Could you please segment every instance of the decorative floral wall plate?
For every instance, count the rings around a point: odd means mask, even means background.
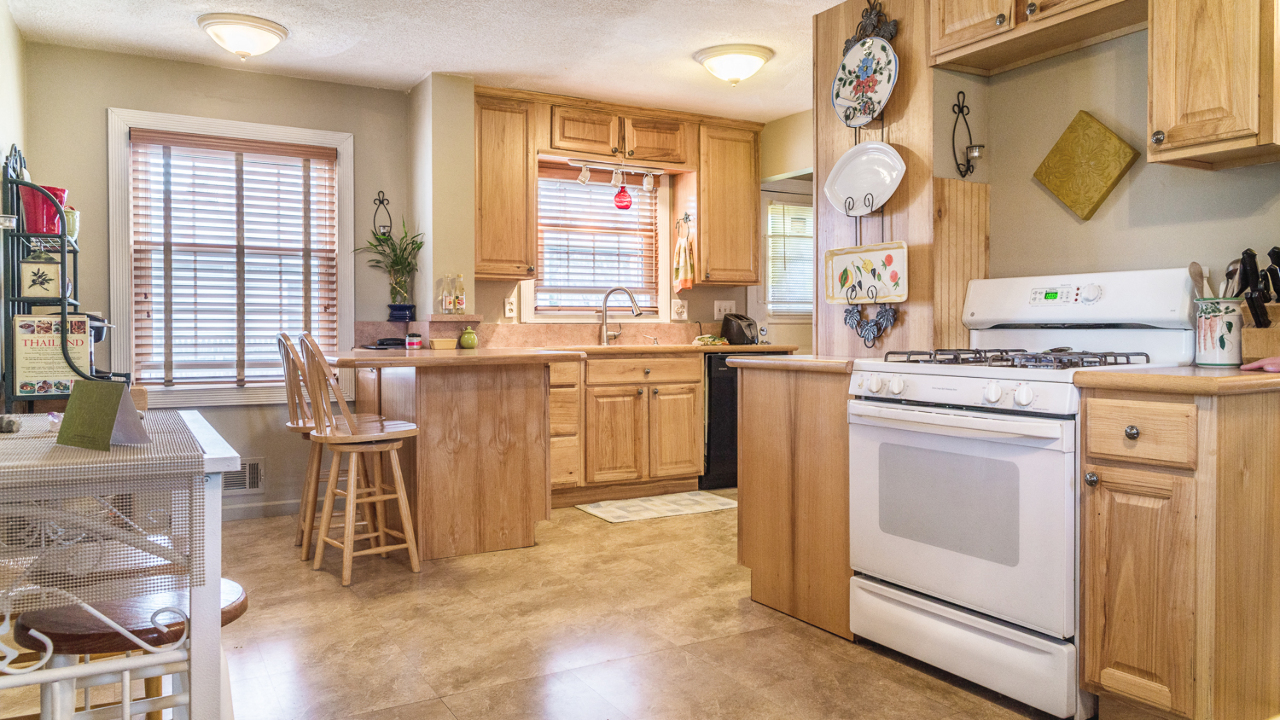
[[[835,208],[849,217],[863,216],[880,208],[893,195],[905,174],[905,161],[893,147],[883,142],[867,141],[856,145],[844,154],[836,163],[829,174],[823,188],[824,195]]]
[[[898,76],[898,59],[891,45],[884,39],[872,36],[856,43],[845,56],[832,85],[832,104],[843,123],[850,128],[861,127],[879,115],[892,92]]]
[[[825,255],[825,294],[827,304],[848,304],[893,303],[906,301],[908,293],[907,272],[907,247],[905,242],[897,241],[886,243],[828,250]]]

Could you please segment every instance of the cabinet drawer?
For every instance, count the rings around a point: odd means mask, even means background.
[[[559,362],[549,364],[550,370],[550,385],[575,385],[579,382],[581,362]]]
[[[576,436],[554,438],[550,439],[550,474],[552,487],[558,487],[579,486],[583,484],[583,461],[580,437]]]
[[[1093,457],[1189,469],[1195,469],[1197,453],[1197,407],[1192,403],[1183,403],[1090,399],[1087,404],[1086,427],[1087,453]]]
[[[550,435],[555,436],[578,435],[580,411],[579,392],[578,388],[554,388],[549,391],[550,417]]]
[[[587,383],[594,384],[658,383],[665,382],[697,382],[701,379],[703,370],[701,357],[682,358],[616,359],[588,359],[587,364]]]

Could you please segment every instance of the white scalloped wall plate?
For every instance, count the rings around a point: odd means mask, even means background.
[[[824,186],[824,193],[829,202],[839,211],[850,217],[862,216],[879,209],[893,195],[905,174],[905,162],[898,152],[889,144],[877,141],[867,141],[854,146],[839,159],[833,168]]]

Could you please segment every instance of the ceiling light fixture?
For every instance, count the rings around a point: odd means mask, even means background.
[[[771,49],[763,46],[747,44],[729,44],[706,48],[695,53],[694,59],[703,65],[711,74],[736,86],[741,81],[755,74],[775,54]]]
[[[274,22],[253,16],[231,13],[212,13],[199,16],[197,20],[200,27],[211,36],[216,43],[225,49],[239,56],[242,61],[246,61],[249,57],[263,54],[271,50],[282,40],[289,36],[289,31],[284,27]]]

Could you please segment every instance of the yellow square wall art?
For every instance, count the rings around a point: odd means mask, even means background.
[[[1139,152],[1086,111],[1079,111],[1037,169],[1033,176],[1085,222],[1091,218],[1139,156]]]

